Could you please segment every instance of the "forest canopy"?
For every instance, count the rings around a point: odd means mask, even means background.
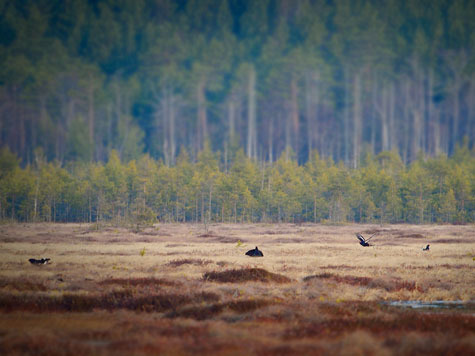
[[[35,163],[35,150],[40,149],[47,161],[66,165],[70,162],[108,162],[114,149],[122,162],[140,159],[144,153],[173,167],[184,149],[194,163],[206,140],[224,161],[241,146],[248,157],[261,162],[274,162],[283,154],[302,165],[311,159],[314,149],[322,158],[343,161],[347,167],[359,168],[368,153],[397,152],[405,164],[415,161],[420,152],[428,156],[452,155],[465,136],[470,149],[474,146],[475,126],[475,20],[475,2],[470,0],[374,1],[370,0],[153,0],[0,0],[0,147],[6,146],[20,158],[23,166]]]
[[[315,150],[305,165],[298,165],[296,160],[286,158],[285,152],[273,163],[259,162],[246,156],[243,149],[238,149],[226,164],[217,153],[213,152],[206,141],[195,162],[182,149],[175,166],[169,166],[146,155],[137,160],[122,162],[117,151],[112,150],[107,163],[92,163],[72,162],[63,167],[57,162],[47,162],[41,151],[35,151],[35,164],[21,168],[15,155],[5,149],[0,150],[0,220],[9,221],[113,222],[118,225],[140,225],[160,222],[297,222],[331,223],[356,222],[391,223],[475,223],[475,158],[466,145],[457,147],[451,157],[425,158],[421,156],[409,165],[405,166],[396,151],[385,151],[375,156],[368,152],[357,169],[349,168],[340,162],[336,164],[330,159],[322,159]]]

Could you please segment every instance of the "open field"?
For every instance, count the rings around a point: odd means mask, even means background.
[[[262,355],[307,354],[411,355],[418,354],[443,354],[464,355],[475,354],[475,226],[354,225],[338,226],[279,224],[212,224],[206,234],[202,225],[182,224],[155,225],[136,233],[122,228],[106,227],[97,232],[91,224],[13,224],[0,226],[0,354],[72,355],[130,354],[257,354]],[[427,308],[413,309],[389,305],[390,301],[440,301],[458,301],[447,308]],[[372,247],[361,247],[355,237],[356,231],[368,236],[377,231]],[[51,257],[52,264],[39,266],[30,265],[28,258]],[[251,258],[243,254],[256,246],[264,252],[264,258]],[[421,251],[426,244],[430,244],[430,252]]]

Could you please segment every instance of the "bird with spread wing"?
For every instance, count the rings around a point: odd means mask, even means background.
[[[367,239],[364,238],[360,233],[356,233],[356,236],[359,241],[360,245],[363,245],[361,246],[366,247],[373,246],[369,244],[369,240],[377,234],[377,232],[376,232]]]

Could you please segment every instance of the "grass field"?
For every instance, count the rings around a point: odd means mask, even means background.
[[[330,226],[307,224],[212,224],[206,234],[202,225],[182,224],[157,225],[135,232],[122,228],[104,227],[97,232],[92,224],[12,224],[0,226],[0,354],[68,355],[147,354],[180,355],[189,354],[260,355],[310,354],[403,355],[431,354],[466,355],[475,354],[475,226],[356,225]],[[393,301],[457,301],[446,308],[407,308],[389,305]],[[372,247],[360,247],[355,236],[356,231],[368,236],[377,231]],[[52,264],[39,266],[30,265],[28,258],[51,257]],[[264,258],[247,257],[244,252],[257,246],[264,252]],[[430,244],[430,252],[421,251],[426,244]]]

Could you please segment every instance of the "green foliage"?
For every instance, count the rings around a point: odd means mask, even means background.
[[[8,147],[4,147],[0,149],[0,178],[1,178],[13,171],[19,164],[19,160],[15,154],[10,151]]]
[[[38,152],[37,165],[20,168],[14,156],[3,151],[6,170],[0,178],[0,218],[22,221],[73,221],[98,222],[108,221],[118,225],[133,226],[137,231],[156,222],[203,222],[207,229],[210,222],[319,222],[337,224],[349,221],[389,223],[403,222],[416,223],[470,223],[475,221],[474,204],[475,183],[475,157],[468,155],[463,161],[443,156],[427,159],[423,157],[409,166],[381,164],[381,157],[368,156],[362,168],[350,169],[344,165],[322,160],[315,151],[305,166],[299,166],[295,160],[287,159],[284,153],[273,166],[260,165],[247,157],[241,149],[236,152],[230,169],[226,173],[217,156],[206,143],[204,148],[198,155],[198,161],[192,164],[186,152],[182,151],[175,166],[167,166],[146,156],[123,164],[117,151],[112,151],[106,164],[79,161],[62,167],[57,163],[46,163]]]

